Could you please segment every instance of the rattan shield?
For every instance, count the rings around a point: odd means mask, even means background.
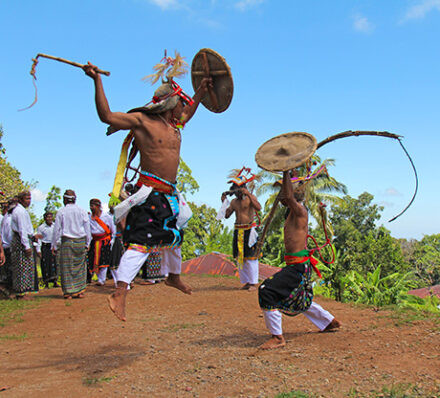
[[[313,135],[303,132],[291,132],[276,136],[262,144],[257,151],[255,158],[256,162],[262,169],[273,172],[280,172],[290,170],[303,164],[313,155],[317,147],[317,143],[316,139]]]
[[[212,87],[208,87],[208,92],[201,101],[204,106],[209,110],[216,113],[224,112],[229,106],[232,100],[233,94],[233,81],[230,69],[224,58],[219,54],[213,50],[208,48],[203,48],[195,56],[192,62],[191,69],[191,74],[192,84],[195,91],[198,89],[203,78],[208,77],[212,77]]]

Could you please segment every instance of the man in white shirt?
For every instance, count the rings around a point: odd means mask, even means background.
[[[12,214],[11,214],[13,210],[17,204],[19,198],[15,197],[8,200],[7,204],[2,207],[3,216],[0,233],[5,256],[5,263],[3,266],[3,270],[5,274],[5,285],[7,289],[12,289],[12,273],[11,254],[12,232],[11,226]]]
[[[38,239],[37,250],[37,254],[41,260],[41,266],[42,276],[47,289],[49,286],[49,282],[53,282],[53,287],[58,287],[57,281],[58,277],[56,270],[56,259],[51,250],[54,229],[53,218],[53,212],[46,212],[43,216],[45,222],[37,228],[37,234],[34,236]]]
[[[107,270],[110,264],[111,254],[111,250],[116,234],[116,228],[111,215],[102,211],[101,201],[95,198],[90,200],[90,207],[91,213],[89,216],[90,228],[92,239],[88,255],[88,281],[91,282],[91,279],[94,273],[97,275],[98,279],[97,285],[102,286],[105,284],[107,274]]]
[[[61,277],[61,285],[65,299],[78,298],[83,298],[86,287],[86,255],[91,239],[89,219],[87,212],[76,205],[76,193],[69,189],[64,192],[63,201],[65,206],[58,211],[55,222],[54,231],[52,239],[52,248],[53,254],[59,251],[59,266]],[[60,240],[61,244],[57,247]]]
[[[38,292],[38,278],[35,260],[34,261],[32,245],[33,229],[29,213],[25,210],[31,205],[31,194],[28,190],[18,194],[18,205],[12,210],[11,224],[12,234],[11,251],[12,273],[12,287],[16,294],[17,298],[25,298],[28,292]]]

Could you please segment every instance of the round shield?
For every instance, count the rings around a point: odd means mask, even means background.
[[[288,171],[305,163],[313,154],[317,147],[317,143],[316,139],[313,135],[303,132],[292,132],[279,135],[267,141],[259,147],[255,156],[255,161],[262,169],[273,172],[277,172]]]
[[[213,50],[208,48],[203,48],[195,56],[192,62],[191,69],[192,86],[196,92],[203,78],[208,77],[212,77],[212,87],[208,87],[208,92],[201,101],[204,106],[209,110],[216,113],[220,113],[226,110],[229,106],[231,102],[233,94],[233,82],[230,69],[224,58],[219,54]]]

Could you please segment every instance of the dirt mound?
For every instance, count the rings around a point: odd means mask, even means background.
[[[25,311],[21,322],[10,322],[0,329],[0,381],[1,397],[162,397],[275,397],[279,392],[303,391],[312,396],[336,397],[343,396],[375,396],[384,387],[393,392],[403,387],[423,396],[437,396],[440,384],[440,330],[438,322],[427,319],[414,319],[387,311],[374,312],[370,309],[358,308],[317,297],[316,301],[336,316],[344,325],[338,332],[322,334],[303,316],[283,319],[287,346],[281,350],[264,352],[257,349],[268,337],[257,303],[257,293],[239,290],[240,282],[233,277],[184,276],[193,287],[194,294],[189,296],[160,284],[152,286],[137,286],[129,293],[126,323],[119,322],[107,308],[106,296],[112,289],[110,281],[103,287],[91,286],[83,300],[63,300],[59,289],[43,290],[38,296],[48,298],[37,307]]]

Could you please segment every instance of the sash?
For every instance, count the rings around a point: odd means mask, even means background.
[[[286,253],[284,257],[287,266],[288,265],[301,264],[309,261],[314,271],[315,271],[319,278],[322,278],[322,276],[316,265],[318,262],[318,260],[312,256],[312,254],[307,250],[302,250],[302,251],[295,253]]]
[[[98,217],[96,216],[92,216],[91,218],[98,223],[99,226],[104,230],[104,234],[97,234],[93,235],[93,239],[96,240],[103,241],[104,244],[108,244],[111,240],[111,231],[109,227]]]

